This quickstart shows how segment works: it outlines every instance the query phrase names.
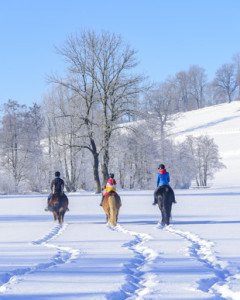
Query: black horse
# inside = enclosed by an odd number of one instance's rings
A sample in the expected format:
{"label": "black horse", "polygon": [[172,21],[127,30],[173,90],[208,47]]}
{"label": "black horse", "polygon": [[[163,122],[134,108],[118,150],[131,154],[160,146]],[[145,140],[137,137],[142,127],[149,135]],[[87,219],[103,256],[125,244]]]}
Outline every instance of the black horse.
{"label": "black horse", "polygon": [[172,203],[175,203],[175,197],[173,189],[169,186],[167,185],[165,185],[160,187],[156,190],[155,195],[159,208],[161,212],[162,217],[162,221],[161,222],[162,226],[171,224],[170,223],[171,213],[172,207]]}

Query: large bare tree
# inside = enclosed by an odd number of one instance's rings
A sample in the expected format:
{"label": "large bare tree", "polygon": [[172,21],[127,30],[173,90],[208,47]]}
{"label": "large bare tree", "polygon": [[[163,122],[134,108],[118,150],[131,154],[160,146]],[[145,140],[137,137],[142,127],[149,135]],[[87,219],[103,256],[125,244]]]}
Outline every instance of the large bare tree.
{"label": "large bare tree", "polygon": [[60,78],[56,76],[51,76],[50,81],[73,91],[80,107],[77,111],[79,118],[79,127],[84,127],[84,137],[85,147],[92,153],[94,162],[93,166],[94,176],[97,186],[97,192],[99,192],[100,186],[98,182],[99,157],[101,153],[102,163],[102,167],[103,183],[107,180],[110,155],[109,152],[110,142],[113,131],[119,128],[119,122],[126,116],[134,114],[139,94],[142,90],[143,76],[134,74],[133,71],[138,63],[136,59],[136,51],[132,49],[124,43],[119,35],[103,32],[99,35],[93,31],[87,31],[74,36],[69,36],[63,47],[58,48],[58,53],[66,59],[68,66],[67,74],[65,78]]}

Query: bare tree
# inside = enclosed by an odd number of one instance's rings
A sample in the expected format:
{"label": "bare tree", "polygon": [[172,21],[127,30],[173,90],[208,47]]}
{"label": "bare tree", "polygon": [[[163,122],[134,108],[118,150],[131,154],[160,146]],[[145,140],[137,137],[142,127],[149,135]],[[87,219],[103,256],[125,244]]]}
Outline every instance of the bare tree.
{"label": "bare tree", "polygon": [[184,71],[179,71],[175,76],[175,84],[177,92],[178,98],[178,111],[187,111],[191,109],[192,109],[190,98],[190,84],[188,72]]}
{"label": "bare tree", "polygon": [[111,168],[117,171],[116,174],[119,179],[119,185],[123,188],[154,188],[153,179],[155,175],[153,172],[157,165],[156,161],[159,154],[158,151],[158,143],[153,138],[152,130],[149,130],[148,125],[145,121],[139,121],[133,124],[135,125],[126,124],[118,133],[114,135],[110,149],[114,154],[111,159],[110,164]]}
{"label": "bare tree", "polygon": [[[76,191],[78,185],[78,181],[80,177],[80,171],[79,167],[82,162],[81,155],[80,153],[82,149],[78,139],[77,133],[79,133],[78,120],[76,117],[74,110],[76,109],[73,104],[73,95],[67,91],[64,87],[60,86],[53,90],[52,93],[45,96],[44,104],[45,126],[45,136],[47,141],[46,143],[48,150],[48,154],[50,169],[56,168],[62,170],[65,175],[66,189],[69,191]],[[49,175],[49,180],[52,178]]]}
{"label": "bare tree", "polygon": [[[88,31],[76,36],[70,36],[63,47],[57,50],[64,57],[69,65],[67,79],[61,79],[55,76],[51,77],[50,81],[64,86],[74,92],[80,104],[81,110],[79,121],[79,126],[84,126],[88,145],[84,146],[92,153],[94,160],[94,175],[96,182],[98,175],[99,154],[102,153],[102,166],[103,182],[107,181],[109,160],[110,156],[109,151],[110,141],[113,133],[118,127],[118,122],[125,116],[133,114],[139,94],[142,90],[141,84],[144,78],[141,76],[131,74],[132,70],[137,66],[136,55],[136,51],[124,44],[120,36],[108,33],[97,34],[92,31]],[[97,187],[98,192],[100,187]]]}
{"label": "bare tree", "polygon": [[198,109],[204,106],[204,96],[206,84],[207,83],[205,71],[204,69],[197,66],[191,66],[189,69],[188,76],[189,74],[190,88],[190,94],[192,98],[192,101],[196,103],[196,106]]}
{"label": "bare tree", "polygon": [[238,91],[238,96],[237,96],[240,101],[240,53],[238,53],[233,56],[233,61],[236,71],[236,79]]}
{"label": "bare tree", "polygon": [[156,88],[151,90],[146,94],[145,98],[147,103],[148,103],[147,108],[147,113],[145,117],[149,127],[155,135],[160,140],[159,149],[162,160],[165,160],[165,145],[166,139],[170,133],[169,130],[172,124],[172,121],[177,118],[177,114],[174,115],[173,113],[175,109],[176,91],[175,86],[173,81],[169,80],[162,83]]}
{"label": "bare tree", "polygon": [[21,106],[15,101],[9,99],[8,103],[4,104],[4,114],[2,124],[3,124],[2,131],[1,139],[2,165],[10,174],[14,181],[14,191],[17,192],[19,184],[24,176],[23,170],[24,162],[26,156],[25,153],[21,152],[20,142],[22,137],[23,132],[22,131],[22,127],[24,115],[26,111],[26,106]]}
{"label": "bare tree", "polygon": [[238,84],[236,80],[236,72],[234,64],[230,63],[232,64],[223,64],[216,72],[215,78],[214,81],[214,85],[220,92],[224,93],[225,97],[227,97],[229,103],[233,100],[234,94],[236,90]]}
{"label": "bare tree", "polygon": [[28,108],[24,105],[20,105],[17,101],[9,100],[4,106],[1,131],[1,143],[0,147],[1,153],[1,165],[9,179],[9,180],[13,182],[13,191],[18,193],[20,185],[25,188],[30,188],[31,190],[40,191],[42,188],[42,172],[41,166],[43,166],[42,161],[42,150],[40,145],[41,131],[43,123],[40,112],[40,107],[35,104],[32,107]]}
{"label": "bare tree", "polygon": [[188,136],[186,141],[189,151],[192,155],[192,158],[194,162],[195,170],[195,177],[197,186],[202,186],[206,187],[208,183],[208,180],[213,178],[213,174],[226,166],[221,162],[218,151],[218,146],[214,142],[213,138],[208,137],[207,135],[197,137]]}

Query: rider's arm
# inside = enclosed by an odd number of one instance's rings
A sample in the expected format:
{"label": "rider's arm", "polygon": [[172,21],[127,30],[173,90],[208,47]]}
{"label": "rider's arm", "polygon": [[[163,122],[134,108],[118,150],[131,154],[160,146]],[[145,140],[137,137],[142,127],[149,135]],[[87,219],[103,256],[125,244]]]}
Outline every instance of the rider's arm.
{"label": "rider's arm", "polygon": [[157,187],[158,187],[160,179],[160,177],[158,173],[157,176],[157,180],[156,184],[157,182]]}

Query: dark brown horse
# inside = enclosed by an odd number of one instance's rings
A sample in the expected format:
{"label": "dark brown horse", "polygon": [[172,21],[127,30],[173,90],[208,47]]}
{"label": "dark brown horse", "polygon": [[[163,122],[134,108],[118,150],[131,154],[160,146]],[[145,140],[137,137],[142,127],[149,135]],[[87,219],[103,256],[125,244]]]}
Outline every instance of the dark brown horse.
{"label": "dark brown horse", "polygon": [[165,185],[167,186],[160,186],[156,192],[156,197],[160,211],[161,211],[162,219],[161,224],[162,226],[169,225],[170,223],[171,213],[172,207],[172,203],[175,202],[175,197],[173,189],[169,186]]}
{"label": "dark brown horse", "polygon": [[61,194],[59,194],[55,193],[54,195],[53,193],[51,200],[49,201],[49,205],[53,214],[55,222],[57,219],[60,225],[61,224],[64,222],[64,217],[65,213],[68,209],[68,199],[65,193]]}
{"label": "dark brown horse", "polygon": [[119,195],[115,192],[112,191],[105,195],[103,201],[102,206],[106,215],[106,219],[108,224],[112,226],[116,226],[117,224],[118,217],[120,206],[121,208],[121,200]]}

